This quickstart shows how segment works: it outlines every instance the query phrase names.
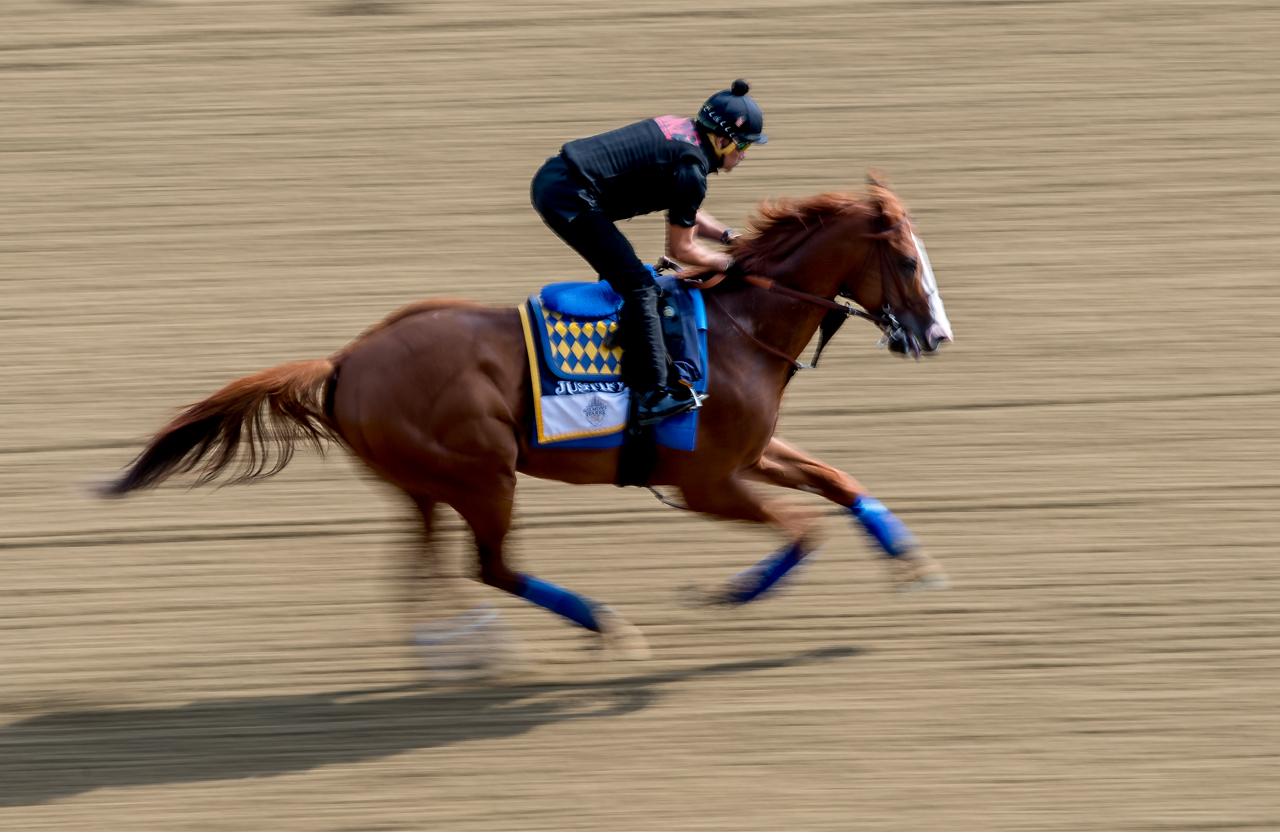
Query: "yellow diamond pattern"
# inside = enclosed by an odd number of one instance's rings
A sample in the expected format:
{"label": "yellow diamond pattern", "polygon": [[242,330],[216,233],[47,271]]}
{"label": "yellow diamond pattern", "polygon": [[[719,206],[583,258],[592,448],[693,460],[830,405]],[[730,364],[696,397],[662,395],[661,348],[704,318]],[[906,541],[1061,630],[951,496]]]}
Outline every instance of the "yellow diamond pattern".
{"label": "yellow diamond pattern", "polygon": [[604,345],[618,332],[617,320],[576,321],[560,313],[549,310],[543,310],[551,357],[547,360],[552,369],[566,375],[577,374],[607,377],[620,375],[623,351],[620,346],[608,347]]}

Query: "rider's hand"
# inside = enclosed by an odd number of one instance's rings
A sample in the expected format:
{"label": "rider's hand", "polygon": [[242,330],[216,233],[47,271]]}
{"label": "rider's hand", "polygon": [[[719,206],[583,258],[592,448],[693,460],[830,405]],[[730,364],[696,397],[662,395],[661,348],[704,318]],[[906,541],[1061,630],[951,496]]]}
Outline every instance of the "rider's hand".
{"label": "rider's hand", "polygon": [[716,269],[703,266],[687,266],[682,268],[676,273],[676,277],[683,281],[696,281],[701,282],[706,280],[719,273]]}
{"label": "rider's hand", "polygon": [[730,260],[723,269],[703,266],[691,266],[683,269],[675,275],[683,281],[694,282],[705,289],[717,285],[727,279],[738,279],[745,273],[739,265]]}

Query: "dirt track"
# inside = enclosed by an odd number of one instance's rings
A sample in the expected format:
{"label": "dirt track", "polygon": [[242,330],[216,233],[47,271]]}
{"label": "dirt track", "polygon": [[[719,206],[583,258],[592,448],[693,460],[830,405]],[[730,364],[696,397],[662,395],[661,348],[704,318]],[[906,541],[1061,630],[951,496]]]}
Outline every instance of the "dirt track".
{"label": "dirt track", "polygon": [[[15,0],[0,11],[0,386],[0,829],[1031,829],[1280,828],[1280,569],[1280,375],[1278,14],[1268,2],[757,2],[623,5],[365,1],[247,2]],[[678,605],[678,586],[720,580],[771,550],[772,536],[668,512],[639,490],[577,490],[525,481],[514,548],[523,567],[612,603],[647,632],[656,657],[640,667],[600,661],[560,621],[517,603],[498,602],[534,653],[533,673],[501,688],[424,687],[397,608],[393,572],[413,530],[397,502],[342,454],[300,456],[278,479],[252,487],[187,492],[177,485],[113,505],[86,498],[84,484],[122,465],[171,412],[237,376],[281,361],[325,355],[401,302],[441,293],[512,305],[538,283],[586,274],[527,207],[528,178],[561,141],[653,113],[687,113],[735,75],[747,75],[766,110],[772,143],[713,186],[707,208],[734,224],[762,197],[856,187],[869,166],[884,170],[915,213],[939,273],[958,343],[924,365],[894,361],[856,324],[839,336],[821,370],[796,379],[781,423],[783,435],[855,473],[911,524],[956,579],[950,593],[895,598],[863,537],[833,513],[826,549],[785,594],[745,611],[706,614]],[[626,228],[647,256],[659,253],[661,223],[651,217]],[[466,547],[454,522],[445,542],[460,563]]]}

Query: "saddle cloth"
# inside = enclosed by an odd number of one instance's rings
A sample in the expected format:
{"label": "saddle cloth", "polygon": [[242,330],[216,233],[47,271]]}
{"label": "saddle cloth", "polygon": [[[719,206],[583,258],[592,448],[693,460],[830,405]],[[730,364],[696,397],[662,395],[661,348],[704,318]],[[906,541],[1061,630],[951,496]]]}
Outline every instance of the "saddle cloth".
{"label": "saddle cloth", "polygon": [[[629,412],[630,391],[621,380],[622,347],[615,344],[621,300],[606,281],[594,283],[557,283],[546,286],[519,308],[531,372],[533,410],[531,441],[537,447],[604,449],[621,446]],[[681,378],[700,391],[706,391],[706,315],[701,293],[673,279],[654,273],[663,294],[658,306],[668,347]],[[696,442],[698,412],[689,412],[662,420],[655,433],[658,445],[692,452]]]}

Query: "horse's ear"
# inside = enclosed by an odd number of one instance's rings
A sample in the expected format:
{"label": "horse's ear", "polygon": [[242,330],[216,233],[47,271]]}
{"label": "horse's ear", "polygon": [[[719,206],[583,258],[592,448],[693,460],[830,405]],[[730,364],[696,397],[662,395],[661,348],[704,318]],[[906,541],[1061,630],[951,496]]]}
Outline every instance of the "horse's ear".
{"label": "horse's ear", "polygon": [[905,209],[885,178],[877,170],[870,170],[867,175],[869,206],[884,229],[893,227],[900,223],[905,215]]}
{"label": "horse's ear", "polygon": [[888,189],[887,183],[879,171],[872,169],[867,172],[866,179],[870,206],[877,217],[882,219],[886,218],[886,193]]}

